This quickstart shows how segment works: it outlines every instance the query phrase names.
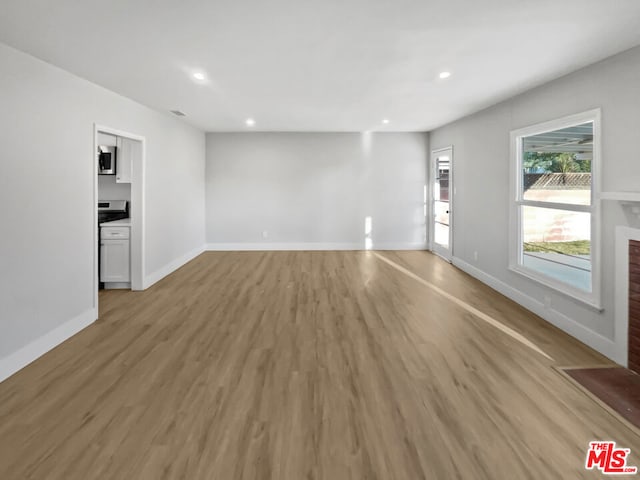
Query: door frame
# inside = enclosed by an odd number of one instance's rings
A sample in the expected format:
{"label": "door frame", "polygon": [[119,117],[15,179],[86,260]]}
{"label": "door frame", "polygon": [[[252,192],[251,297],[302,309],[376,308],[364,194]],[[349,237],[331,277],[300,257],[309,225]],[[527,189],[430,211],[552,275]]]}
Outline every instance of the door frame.
{"label": "door frame", "polygon": [[[453,227],[455,190],[454,185],[454,159],[453,157],[454,151],[453,144],[445,147],[431,150],[429,166],[429,204],[429,225],[429,250],[447,261],[451,264],[453,257]],[[434,240],[434,208],[435,202],[434,198],[435,190],[436,165],[435,160],[439,154],[450,151],[449,190],[449,248],[446,250],[437,246]]]}
{"label": "door frame", "polygon": [[145,251],[145,183],[146,147],[146,138],[140,135],[94,123],[93,170],[94,181],[93,192],[93,242],[94,270],[93,274],[94,290],[94,308],[98,311],[99,289],[98,266],[98,242],[99,238],[98,223],[98,163],[97,159],[98,133],[104,133],[141,142],[141,153],[139,161],[133,160],[132,170],[131,197],[130,215],[131,219],[131,233],[130,237],[131,247],[130,255],[131,263],[131,290],[144,290]]}

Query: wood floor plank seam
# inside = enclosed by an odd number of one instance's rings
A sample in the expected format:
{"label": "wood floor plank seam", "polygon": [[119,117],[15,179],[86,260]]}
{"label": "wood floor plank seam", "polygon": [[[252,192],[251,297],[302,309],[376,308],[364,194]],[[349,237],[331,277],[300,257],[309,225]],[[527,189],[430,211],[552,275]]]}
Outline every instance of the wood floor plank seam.
{"label": "wood floor plank seam", "polygon": [[445,298],[496,328],[531,349],[542,355],[553,362],[555,360],[535,344],[519,333],[490,316],[447,292],[441,288],[429,282],[407,269],[387,258],[378,252],[373,252],[375,256],[399,271],[419,282]]}

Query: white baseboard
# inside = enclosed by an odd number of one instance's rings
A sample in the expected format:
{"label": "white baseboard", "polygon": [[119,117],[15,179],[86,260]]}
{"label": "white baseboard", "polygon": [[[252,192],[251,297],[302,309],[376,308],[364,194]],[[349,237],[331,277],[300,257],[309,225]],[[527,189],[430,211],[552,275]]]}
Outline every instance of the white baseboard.
{"label": "white baseboard", "polygon": [[537,315],[572,336],[614,361],[620,363],[619,355],[614,341],[597,333],[558,311],[548,308],[541,302],[473,266],[459,258],[455,257],[451,260],[455,266],[494,289]]}
{"label": "white baseboard", "polygon": [[[314,243],[310,242],[294,243],[273,243],[209,243],[206,248],[209,251],[331,251],[354,250],[365,250],[365,243]],[[420,243],[416,244],[408,243],[381,243],[372,245],[372,249],[377,250],[425,250],[427,245]]]}
{"label": "white baseboard", "polygon": [[91,308],[54,329],[23,347],[6,357],[0,359],[0,382],[4,380],[34,361],[46,353],[94,322],[98,318],[97,309]]}
{"label": "white baseboard", "polygon": [[373,250],[427,250],[428,248],[426,243],[393,243],[395,242],[387,243],[374,243],[372,247]]}
{"label": "white baseboard", "polygon": [[206,250],[205,246],[201,246],[178,258],[145,277],[143,284],[143,290],[148,288],[162,279],[198,256]]}

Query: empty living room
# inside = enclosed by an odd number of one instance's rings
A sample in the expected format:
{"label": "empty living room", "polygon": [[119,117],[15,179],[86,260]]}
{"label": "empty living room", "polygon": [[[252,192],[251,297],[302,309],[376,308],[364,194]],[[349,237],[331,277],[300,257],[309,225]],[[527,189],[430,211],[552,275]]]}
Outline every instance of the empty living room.
{"label": "empty living room", "polygon": [[640,465],[640,148],[640,1],[368,0],[311,2],[298,0],[82,1],[4,0],[0,6],[0,381],[0,480],[267,480],[567,479],[636,478]]}

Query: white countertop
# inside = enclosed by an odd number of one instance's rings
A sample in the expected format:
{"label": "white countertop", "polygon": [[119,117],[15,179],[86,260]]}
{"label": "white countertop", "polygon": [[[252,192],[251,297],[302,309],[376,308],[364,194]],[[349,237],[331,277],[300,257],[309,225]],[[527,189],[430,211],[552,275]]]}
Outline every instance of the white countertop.
{"label": "white countertop", "polygon": [[123,219],[106,222],[99,224],[100,227],[111,227],[109,226],[118,227],[130,227],[131,225],[131,219],[129,218],[125,218],[127,219]]}

